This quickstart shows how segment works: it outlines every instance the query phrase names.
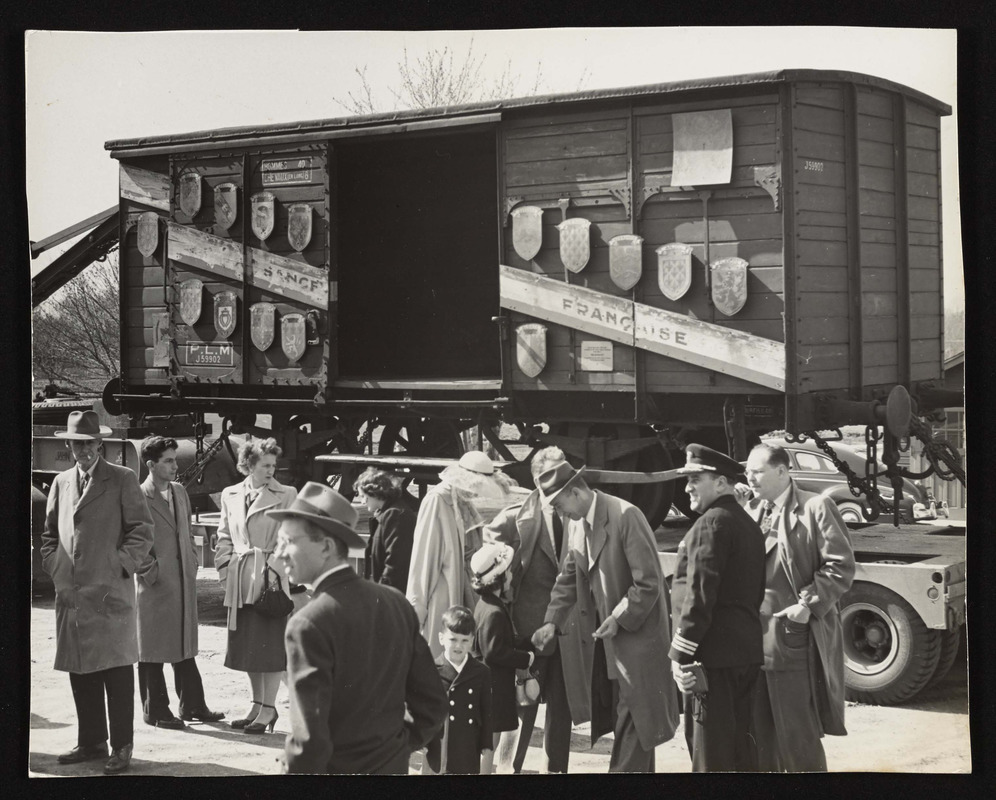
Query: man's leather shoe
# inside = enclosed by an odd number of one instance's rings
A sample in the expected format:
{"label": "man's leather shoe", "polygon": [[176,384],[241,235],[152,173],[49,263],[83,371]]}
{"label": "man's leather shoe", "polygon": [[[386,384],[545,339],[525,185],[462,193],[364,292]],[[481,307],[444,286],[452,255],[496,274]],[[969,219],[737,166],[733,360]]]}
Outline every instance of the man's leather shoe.
{"label": "man's leather shoe", "polygon": [[216,722],[225,718],[224,712],[216,712],[205,708],[199,711],[185,712],[181,713],[181,719],[188,722],[196,720],[204,722]]}
{"label": "man's leather shoe", "polygon": [[146,724],[154,727],[166,729],[179,730],[184,729],[185,726],[182,720],[174,716],[171,717],[157,720],[151,719],[145,719]]}
{"label": "man's leather shoe", "polygon": [[70,764],[79,763],[92,760],[105,759],[109,756],[106,742],[94,745],[78,746],[67,752],[57,756],[58,763],[63,764]]}
{"label": "man's leather shoe", "polygon": [[104,774],[115,774],[123,772],[127,770],[130,764],[133,749],[133,745],[130,744],[120,748],[113,750],[110,757],[106,763],[103,770]]}

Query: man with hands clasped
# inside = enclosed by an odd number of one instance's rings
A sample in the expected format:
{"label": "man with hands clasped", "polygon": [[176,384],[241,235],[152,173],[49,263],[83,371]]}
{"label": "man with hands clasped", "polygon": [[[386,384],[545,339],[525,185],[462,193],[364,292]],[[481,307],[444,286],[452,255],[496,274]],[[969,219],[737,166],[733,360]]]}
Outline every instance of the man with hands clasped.
{"label": "man with hands clasped", "polygon": [[667,680],[666,666],[669,629],[663,578],[652,531],[642,512],[630,503],[589,488],[583,477],[583,469],[576,471],[564,460],[539,475],[536,482],[544,503],[551,505],[555,512],[569,519],[569,551],[552,590],[543,625],[533,633],[532,643],[542,653],[555,635],[562,631],[573,607],[577,606],[585,673],[591,688],[591,734],[593,743],[603,734],[613,730],[614,740],[609,772],[654,772],[654,747],[672,738],[678,723],[677,696]]}
{"label": "man with hands clasped", "polygon": [[789,475],[789,455],[778,445],[758,445],[748,456],[746,475],[754,497],[747,507],[765,534],[765,592],[761,612],[764,664],[754,703],[753,720],[760,769],[767,771],[827,771],[827,763],[821,740],[823,734],[844,735],[844,671],[842,630],[837,599],[852,585],[855,564],[847,527],[831,499],[797,488]]}

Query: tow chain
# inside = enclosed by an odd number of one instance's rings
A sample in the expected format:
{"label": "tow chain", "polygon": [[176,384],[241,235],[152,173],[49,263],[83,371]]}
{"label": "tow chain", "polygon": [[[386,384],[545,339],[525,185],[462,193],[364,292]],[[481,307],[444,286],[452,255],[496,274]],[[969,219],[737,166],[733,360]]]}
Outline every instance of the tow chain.
{"label": "tow chain", "polygon": [[[888,465],[884,472],[877,472],[878,459],[877,454],[878,442],[885,438],[885,432],[880,433],[877,426],[867,426],[865,431],[866,453],[865,476],[860,478],[850,466],[839,458],[830,444],[815,432],[808,432],[796,438],[801,441],[810,436],[814,442],[832,461],[838,470],[846,477],[850,491],[857,499],[864,495],[867,499],[868,507],[863,510],[868,521],[874,521],[882,513],[892,513],[896,525],[899,521],[899,503],[891,504],[881,497],[876,479],[885,474],[892,480],[895,498],[901,497],[901,478],[917,480],[936,474],[944,480],[957,480],[964,486],[966,482],[966,475],[958,452],[947,441],[934,441],[930,425],[914,414],[910,419],[910,434],[916,436],[924,446],[923,453],[930,465],[924,472],[914,473],[883,456]],[[842,433],[836,428],[837,440],[842,440]]]}
{"label": "tow chain", "polygon": [[[867,501],[867,506],[863,504],[863,511],[867,521],[875,521],[882,512],[896,514],[897,508],[883,499],[879,492],[877,479],[881,473],[877,473],[877,443],[881,438],[875,426],[867,426],[866,431],[866,453],[865,476],[860,478],[850,466],[839,457],[830,443],[815,432],[808,433],[815,443],[830,459],[847,480],[849,489],[854,497],[860,499],[863,494]],[[842,433],[837,429],[838,441],[843,439]]]}
{"label": "tow chain", "polygon": [[934,473],[944,480],[948,481],[957,479],[962,485],[966,486],[966,474],[957,451],[947,441],[934,441],[930,425],[914,415],[911,420],[910,430],[924,445],[923,453],[930,464],[930,468],[923,473],[907,474],[907,477],[922,478]]}
{"label": "tow chain", "polygon": [[229,430],[224,427],[218,439],[205,450],[204,443],[203,426],[198,424],[195,428],[196,432],[196,447],[194,463],[177,476],[176,480],[186,488],[195,481],[200,485],[203,483],[203,474],[207,466],[222,446],[227,446],[231,453],[231,446],[228,440]]}

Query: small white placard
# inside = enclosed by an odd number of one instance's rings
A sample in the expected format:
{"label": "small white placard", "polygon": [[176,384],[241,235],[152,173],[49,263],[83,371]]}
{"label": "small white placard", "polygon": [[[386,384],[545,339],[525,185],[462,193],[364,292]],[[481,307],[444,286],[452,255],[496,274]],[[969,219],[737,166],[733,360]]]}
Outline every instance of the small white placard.
{"label": "small white placard", "polygon": [[581,341],[580,370],[585,371],[596,371],[611,372],[613,368],[613,343],[608,341]]}

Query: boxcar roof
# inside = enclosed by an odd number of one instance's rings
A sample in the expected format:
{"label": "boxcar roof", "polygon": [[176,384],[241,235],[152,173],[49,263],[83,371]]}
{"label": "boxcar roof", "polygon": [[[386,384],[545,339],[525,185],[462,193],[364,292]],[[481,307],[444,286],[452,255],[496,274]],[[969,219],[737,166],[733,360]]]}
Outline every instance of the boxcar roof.
{"label": "boxcar roof", "polygon": [[257,126],[235,127],[107,141],[104,146],[115,157],[127,157],[184,148],[194,144],[233,145],[247,139],[328,134],[349,135],[350,131],[394,127],[403,132],[417,122],[416,129],[453,124],[463,118],[474,118],[466,121],[491,121],[479,117],[490,114],[495,122],[502,111],[562,106],[607,100],[647,97],[677,93],[729,89],[806,81],[847,82],[896,92],[915,100],[943,116],[951,113],[950,106],[917,90],[888,80],[856,72],[810,69],[783,70],[560,94],[553,94],[470,103],[451,106]]}

